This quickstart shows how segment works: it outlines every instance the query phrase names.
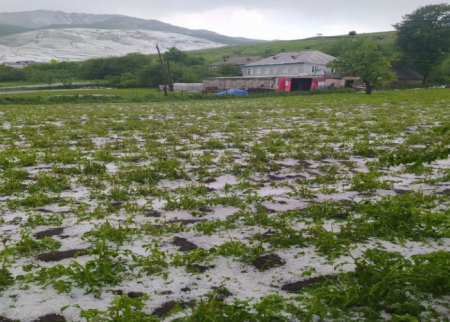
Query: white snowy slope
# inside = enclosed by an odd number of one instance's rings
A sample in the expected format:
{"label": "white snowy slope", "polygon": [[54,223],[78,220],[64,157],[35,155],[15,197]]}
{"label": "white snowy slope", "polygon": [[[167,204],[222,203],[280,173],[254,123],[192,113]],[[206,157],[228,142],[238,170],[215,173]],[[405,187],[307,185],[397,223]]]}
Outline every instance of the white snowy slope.
{"label": "white snowy slope", "polygon": [[30,28],[45,28],[46,26],[63,24],[70,25],[75,25],[90,24],[107,20],[116,17],[125,17],[121,15],[105,14],[66,13],[62,11],[42,10],[32,10],[34,11],[11,12],[0,12],[0,23],[5,24]]}
{"label": "white snowy slope", "polygon": [[24,60],[33,60],[39,62],[47,62],[53,59],[60,61],[79,61],[93,58],[124,55],[131,53],[153,54],[157,52],[156,45],[164,52],[169,48],[174,47],[184,51],[199,49],[220,47],[225,45],[206,40],[178,34],[165,32],[142,30],[120,30],[86,29],[54,29],[35,31],[10,36],[0,37],[0,63]]}

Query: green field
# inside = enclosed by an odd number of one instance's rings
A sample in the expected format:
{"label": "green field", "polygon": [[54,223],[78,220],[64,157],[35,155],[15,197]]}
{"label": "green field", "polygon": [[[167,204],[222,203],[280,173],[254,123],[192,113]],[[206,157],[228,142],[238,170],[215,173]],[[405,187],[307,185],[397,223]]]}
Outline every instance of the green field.
{"label": "green field", "polygon": [[[39,97],[44,98],[59,96],[93,95],[111,95],[123,97],[125,99],[129,99],[133,97],[143,97],[147,95],[164,95],[164,92],[154,89],[144,89],[140,88],[136,89],[135,88],[129,89],[115,89],[111,88],[97,89],[57,89],[39,88],[35,89],[31,88],[24,89],[20,89],[9,92],[3,92],[3,94],[0,94],[0,99],[8,97],[22,98],[31,99]],[[180,93],[169,93],[175,96],[180,94]],[[190,95],[187,92],[186,95]]]}
{"label": "green field", "polygon": [[[233,95],[224,95],[204,94],[197,92],[169,92],[166,97],[164,92],[158,89],[145,89],[141,88],[121,89],[108,88],[98,89],[57,89],[39,88],[31,89],[29,88],[25,90],[16,90],[9,92],[0,92],[0,105],[6,105],[10,106],[21,105],[34,105],[39,104],[43,105],[62,104],[67,105],[89,103],[99,103],[103,102],[112,103],[162,102],[166,102],[198,100],[221,100],[234,99]],[[349,93],[354,91],[350,89],[335,89],[335,90],[280,92],[271,92],[256,94],[238,98],[241,99],[264,98],[270,97],[274,98],[278,97],[299,96],[327,95],[337,93]]]}
{"label": "green field", "polygon": [[0,321],[34,321],[52,318],[64,321],[369,321],[446,321],[450,315],[450,158],[450,102],[448,88],[378,92],[371,95],[352,93],[216,100],[203,100],[130,103],[19,105],[0,106]]}

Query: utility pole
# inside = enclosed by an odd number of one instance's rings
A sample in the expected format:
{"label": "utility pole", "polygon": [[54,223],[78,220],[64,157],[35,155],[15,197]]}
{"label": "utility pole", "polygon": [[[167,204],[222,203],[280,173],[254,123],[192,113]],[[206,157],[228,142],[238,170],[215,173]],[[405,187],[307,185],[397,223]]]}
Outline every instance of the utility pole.
{"label": "utility pole", "polygon": [[169,87],[169,91],[173,92],[174,90],[173,82],[171,72],[170,66],[168,58],[166,58],[167,67],[168,77]]}
{"label": "utility pole", "polygon": [[158,45],[156,45],[157,50],[159,57],[159,61],[160,61],[162,76],[164,85],[163,83],[164,96],[168,96],[167,87],[167,83],[165,70],[161,54]]}

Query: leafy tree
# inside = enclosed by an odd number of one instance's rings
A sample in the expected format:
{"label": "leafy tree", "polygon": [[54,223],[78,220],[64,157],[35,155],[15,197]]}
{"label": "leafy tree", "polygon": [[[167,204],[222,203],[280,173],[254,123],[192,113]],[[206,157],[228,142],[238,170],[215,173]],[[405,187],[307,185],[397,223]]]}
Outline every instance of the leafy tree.
{"label": "leafy tree", "polygon": [[169,60],[170,62],[174,62],[184,64],[182,65],[188,66],[201,65],[205,63],[205,59],[202,57],[194,57],[190,56],[185,52],[180,50],[175,47],[170,47],[168,51],[164,53],[164,58]]}
{"label": "leafy tree", "polygon": [[429,80],[434,83],[450,83],[450,55],[449,55],[440,66],[438,70],[437,70],[431,75],[430,76]]}
{"label": "leafy tree", "polygon": [[112,72],[108,63],[108,58],[99,58],[97,59],[90,59],[82,62],[79,68],[79,77],[86,79],[103,79],[111,75],[118,75]]}
{"label": "leafy tree", "polygon": [[49,71],[45,71],[40,75],[41,79],[41,80],[46,81],[44,82],[50,86],[55,82],[55,74]]}
{"label": "leafy tree", "polygon": [[54,71],[42,69],[32,68],[28,68],[32,66],[29,66],[22,69],[26,77],[27,82],[28,81],[37,82],[43,82],[49,85],[53,84],[57,78],[57,73]]}
{"label": "leafy tree", "polygon": [[21,81],[26,79],[26,77],[21,69],[16,68],[9,66],[1,64],[0,65],[0,82],[1,82]]}
{"label": "leafy tree", "polygon": [[190,66],[194,66],[205,65],[205,58],[200,56],[198,57],[193,56],[189,56],[188,64],[186,65]]}
{"label": "leafy tree", "polygon": [[165,58],[172,62],[174,62],[185,63],[188,59],[188,55],[187,53],[182,51],[175,47],[170,47],[167,52],[164,53]]}
{"label": "leafy tree", "polygon": [[132,53],[124,56],[118,57],[98,58],[86,60],[80,64],[79,71],[79,77],[87,79],[103,79],[109,76],[118,76],[125,73],[140,70],[144,66],[151,62],[151,56],[137,53]]}
{"label": "leafy tree", "polygon": [[161,84],[163,83],[163,78],[161,70],[159,63],[155,63],[145,66],[136,72],[137,79],[138,83],[138,87],[156,87]]}
{"label": "leafy tree", "polygon": [[399,46],[410,66],[424,75],[423,83],[425,84],[430,74],[443,62],[450,52],[450,4],[442,3],[443,4],[429,5],[420,7],[410,14],[404,15],[403,21],[394,25],[398,32],[397,33],[396,43]]}
{"label": "leafy tree", "polygon": [[39,82],[44,81],[49,85],[55,82],[60,82],[64,85],[71,85],[73,80],[77,74],[77,69],[80,63],[74,62],[57,62],[56,60],[52,60],[47,63],[41,63],[37,65],[31,65],[27,66],[22,69],[22,73],[25,79],[23,80],[34,81]]}
{"label": "leafy tree", "polygon": [[356,36],[357,32],[356,34],[356,31],[351,31],[347,34],[350,36]]}
{"label": "leafy tree", "polygon": [[133,88],[138,87],[138,81],[136,75],[132,72],[127,72],[121,75],[119,87],[128,88]]}
{"label": "leafy tree", "polygon": [[371,94],[373,88],[384,82],[386,82],[395,78],[395,74],[389,71],[388,69],[391,65],[389,59],[383,55],[382,51],[374,41],[365,39],[362,39],[358,41],[356,48],[343,54],[327,64],[328,67],[335,68],[342,76],[349,75],[354,75],[360,77],[366,86],[366,94]]}

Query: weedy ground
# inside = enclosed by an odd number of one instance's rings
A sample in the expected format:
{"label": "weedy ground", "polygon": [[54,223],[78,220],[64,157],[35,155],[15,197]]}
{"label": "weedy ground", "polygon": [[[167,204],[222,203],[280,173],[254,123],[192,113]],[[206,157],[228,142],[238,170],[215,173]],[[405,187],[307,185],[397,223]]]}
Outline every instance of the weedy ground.
{"label": "weedy ground", "polygon": [[368,96],[360,94],[342,94],[237,100],[135,104],[110,104],[50,106],[9,106],[0,108],[0,321],[253,321],[445,321],[450,315],[450,159],[450,102],[448,89],[382,92]]}

